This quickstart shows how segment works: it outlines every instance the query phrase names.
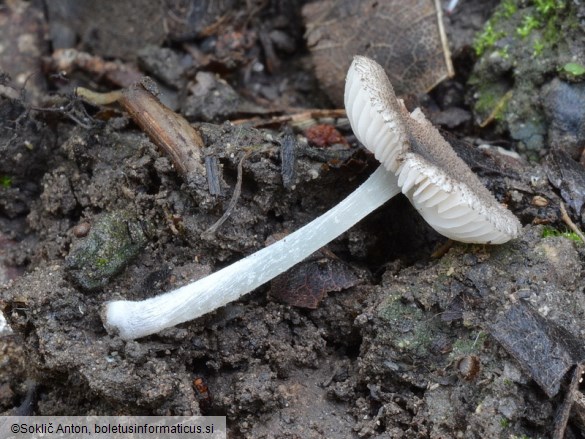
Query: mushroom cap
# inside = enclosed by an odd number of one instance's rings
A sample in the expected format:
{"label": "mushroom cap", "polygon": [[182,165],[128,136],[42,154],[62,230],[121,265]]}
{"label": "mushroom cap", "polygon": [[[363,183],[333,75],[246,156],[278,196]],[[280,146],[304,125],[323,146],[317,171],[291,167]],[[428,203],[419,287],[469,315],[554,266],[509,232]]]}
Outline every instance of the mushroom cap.
{"label": "mushroom cap", "polygon": [[399,166],[397,159],[402,153],[406,152],[408,144],[408,136],[402,119],[403,105],[396,97],[394,90],[386,74],[381,66],[368,58],[356,55],[347,75],[344,98],[346,112],[355,135],[362,144],[366,146],[385,167],[392,172],[396,172]]}
{"label": "mushroom cap", "polygon": [[397,99],[390,83],[381,66],[368,58],[356,56],[350,68],[346,80],[345,102],[348,118],[358,140],[367,147],[386,168],[395,173],[402,191],[431,227],[448,238],[463,242],[501,244],[518,236],[521,226],[517,218],[500,204],[496,200],[437,130],[418,108],[409,115],[401,100]]}

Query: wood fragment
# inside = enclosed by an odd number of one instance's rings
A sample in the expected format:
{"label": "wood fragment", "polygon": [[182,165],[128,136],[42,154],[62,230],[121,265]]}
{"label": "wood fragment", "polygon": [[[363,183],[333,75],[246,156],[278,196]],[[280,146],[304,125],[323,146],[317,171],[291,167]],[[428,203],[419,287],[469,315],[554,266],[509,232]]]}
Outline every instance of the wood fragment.
{"label": "wood fragment", "polygon": [[297,149],[296,139],[290,127],[287,127],[281,142],[280,154],[281,158],[281,174],[283,185],[285,188],[289,189],[293,187],[296,181],[296,147]]}
{"label": "wood fragment", "polygon": [[205,175],[205,169],[202,162],[201,151],[204,145],[203,139],[197,130],[190,125],[188,121],[162,104],[159,100],[140,83],[123,90],[119,103],[130,115],[137,124],[171,159],[176,170],[187,179],[193,174],[200,175]]}
{"label": "wood fragment", "polygon": [[122,96],[122,92],[119,90],[117,90],[105,93],[100,93],[87,89],[83,87],[77,87],[76,90],[76,95],[80,97],[86,101],[92,104],[97,106],[108,105],[112,104],[118,101]]}
{"label": "wood fragment", "polygon": [[220,196],[222,195],[221,182],[221,172],[218,158],[214,156],[208,156],[204,159],[206,172],[209,191],[211,195]]}
{"label": "wood fragment", "polygon": [[581,340],[553,321],[544,317],[530,305],[523,301],[518,301],[510,306],[505,312],[499,315],[488,327],[490,333],[518,363],[541,388],[550,399],[556,396],[560,390],[562,381],[568,372],[577,364],[581,364],[585,358],[585,349]]}

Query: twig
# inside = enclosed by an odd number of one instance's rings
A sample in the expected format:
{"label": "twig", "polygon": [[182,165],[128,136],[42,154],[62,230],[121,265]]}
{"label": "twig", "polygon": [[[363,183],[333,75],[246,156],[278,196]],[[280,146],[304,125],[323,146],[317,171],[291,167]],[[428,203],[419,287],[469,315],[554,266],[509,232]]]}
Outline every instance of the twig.
{"label": "twig", "polygon": [[561,200],[560,204],[561,218],[567,225],[581,240],[581,241],[585,243],[585,236],[582,232],[574,223],[569,216],[566,210],[564,203]]}
{"label": "twig", "polygon": [[572,378],[570,383],[564,400],[555,417],[553,433],[553,439],[563,439],[565,436],[565,432],[573,404],[576,398],[581,378],[585,370],[585,366],[582,364],[578,364],[573,371]]}
{"label": "twig", "polygon": [[97,93],[82,87],[76,88],[76,94],[85,100],[95,105],[103,105],[116,102],[129,114],[132,119],[171,160],[176,170],[188,184],[198,184],[205,173],[205,169],[201,155],[201,151],[204,146],[204,142],[198,130],[191,126],[188,121],[181,116],[162,104],[153,93],[153,84],[146,77],[140,82],[122,90],[106,93]]}
{"label": "twig", "polygon": [[54,70],[60,72],[70,72],[76,69],[81,69],[107,79],[118,86],[126,87],[138,81],[143,76],[141,72],[131,65],[115,61],[107,61],[101,57],[92,55],[88,53],[69,48],[55,50],[49,61],[49,67]]}
{"label": "twig", "polygon": [[501,98],[497,102],[495,106],[485,120],[484,120],[479,124],[480,128],[484,128],[492,122],[497,118],[498,114],[501,114],[512,96],[512,91],[510,90]]}
{"label": "twig", "polygon": [[244,160],[250,156],[251,151],[246,151],[240,160],[237,167],[237,181],[231,198],[227,208],[221,218],[217,221],[207,230],[203,233],[203,237],[209,237],[213,235],[217,230],[229,217],[235,208],[241,192],[242,183],[243,179],[243,164]]}
{"label": "twig", "polygon": [[259,118],[257,117],[232,121],[234,125],[250,124],[255,127],[260,127],[288,123],[294,126],[300,125],[308,120],[326,118],[334,118],[334,119],[346,117],[346,111],[343,109],[301,109],[300,111],[296,109],[290,109],[290,114],[272,117],[268,119]]}

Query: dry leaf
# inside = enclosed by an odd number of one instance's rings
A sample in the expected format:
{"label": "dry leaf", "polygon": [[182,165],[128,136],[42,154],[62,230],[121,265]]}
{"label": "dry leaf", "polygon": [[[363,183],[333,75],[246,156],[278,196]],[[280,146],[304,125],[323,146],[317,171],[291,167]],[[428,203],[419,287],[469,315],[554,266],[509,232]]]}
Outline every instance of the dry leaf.
{"label": "dry leaf", "polygon": [[334,259],[308,260],[295,266],[281,275],[272,280],[270,296],[281,302],[294,306],[303,308],[316,309],[327,293],[339,291],[355,286],[358,282],[358,278],[348,266],[342,262]]}
{"label": "dry leaf", "polygon": [[444,79],[453,75],[453,69],[442,23],[440,2],[436,0],[358,0],[323,0],[308,4],[302,9],[307,30],[306,35],[307,41],[312,53],[317,75],[322,85],[336,105],[342,105],[345,75],[354,55],[364,55],[375,60],[384,67],[398,94],[417,94],[426,92]]}

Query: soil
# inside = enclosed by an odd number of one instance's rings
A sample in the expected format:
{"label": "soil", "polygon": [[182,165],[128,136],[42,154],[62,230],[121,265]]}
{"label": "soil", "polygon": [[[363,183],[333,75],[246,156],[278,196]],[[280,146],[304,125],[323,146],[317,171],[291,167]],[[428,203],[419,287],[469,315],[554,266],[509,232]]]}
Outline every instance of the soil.
{"label": "soil", "polygon": [[[36,62],[30,56],[20,63],[24,70],[37,67],[42,59],[45,71],[22,94],[3,76],[0,90],[0,305],[10,329],[0,324],[0,414],[85,415],[226,415],[230,438],[457,438],[551,437],[561,431],[570,439],[585,436],[585,406],[567,389],[576,365],[585,361],[584,245],[567,232],[558,208],[565,201],[577,228],[581,227],[581,164],[557,154],[554,168],[548,161],[530,163],[517,154],[503,153],[487,144],[515,147],[514,140],[498,129],[479,129],[464,98],[475,59],[470,45],[498,2],[460,1],[453,13],[444,17],[457,75],[428,94],[411,98],[426,109],[431,119],[449,129],[448,140],[500,201],[505,202],[525,226],[520,238],[502,246],[445,244],[445,239],[428,227],[404,197],[394,198],[306,262],[308,267],[327,263],[342,287],[320,286],[318,297],[304,306],[275,283],[196,320],[132,342],[107,333],[99,316],[104,302],[124,298],[143,299],[199,279],[265,246],[266,242],[298,228],[336,204],[369,176],[377,162],[358,144],[346,119],[333,113],[316,121],[336,127],[334,146],[312,141],[303,124],[316,122],[288,116],[302,108],[330,108],[330,99],[321,92],[303,39],[302,2],[212,2],[206,12],[241,10],[223,32],[204,13],[199,20],[176,21],[165,36],[161,26],[142,27],[135,33],[105,19],[104,11],[73,9],[67,1],[43,8],[35,3],[18,3],[10,13],[21,18],[22,33],[33,32]],[[214,190],[177,172],[170,158],[118,108],[84,104],[70,94],[76,84],[108,91],[128,84],[133,71],[120,67],[122,62],[155,77],[163,102],[186,116],[200,133],[205,147],[201,159],[219,172]],[[52,68],[51,51],[74,46],[101,58],[100,72],[79,65],[64,78]],[[143,13],[145,22],[160,10],[139,7],[140,2],[123,2],[137,21]],[[68,25],[74,17],[99,16],[97,32],[83,32],[83,24]],[[572,410],[567,427],[558,422],[562,410]],[[208,231],[228,209],[230,214],[214,233]],[[568,174],[559,156],[577,167]],[[115,76],[103,63],[117,63]],[[4,27],[0,38],[12,41]],[[230,199],[236,192],[237,203],[231,208]],[[206,393],[193,380],[203,380]]]}

